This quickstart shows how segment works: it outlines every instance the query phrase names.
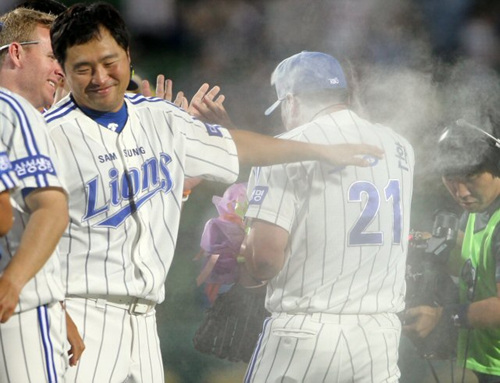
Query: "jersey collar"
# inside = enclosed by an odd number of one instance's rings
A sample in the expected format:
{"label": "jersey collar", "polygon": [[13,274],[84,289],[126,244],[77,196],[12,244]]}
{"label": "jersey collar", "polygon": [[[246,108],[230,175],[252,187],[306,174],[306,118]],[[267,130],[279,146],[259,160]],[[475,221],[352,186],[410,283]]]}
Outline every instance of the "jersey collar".
{"label": "jersey collar", "polygon": [[[102,126],[118,134],[122,131],[128,119],[128,112],[127,107],[125,101],[121,108],[116,112],[103,112],[97,111],[78,105],[78,106],[83,112],[87,116]],[[75,100],[72,101],[76,104]]]}

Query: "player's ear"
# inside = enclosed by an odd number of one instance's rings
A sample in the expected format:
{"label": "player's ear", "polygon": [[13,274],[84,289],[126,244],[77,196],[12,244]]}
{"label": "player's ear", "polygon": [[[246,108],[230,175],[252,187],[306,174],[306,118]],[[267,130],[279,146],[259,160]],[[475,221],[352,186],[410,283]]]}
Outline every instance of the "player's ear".
{"label": "player's ear", "polygon": [[21,55],[22,51],[21,53],[22,48],[20,44],[16,42],[12,42],[8,48],[8,50],[7,54],[9,55],[10,59],[14,64],[16,66],[20,66]]}

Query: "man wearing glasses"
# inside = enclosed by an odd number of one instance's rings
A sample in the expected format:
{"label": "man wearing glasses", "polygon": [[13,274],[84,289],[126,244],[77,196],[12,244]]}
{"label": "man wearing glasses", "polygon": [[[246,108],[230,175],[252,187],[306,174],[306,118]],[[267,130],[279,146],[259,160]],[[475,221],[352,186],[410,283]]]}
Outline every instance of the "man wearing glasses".
{"label": "man wearing glasses", "polygon": [[458,365],[471,370],[476,374],[480,383],[500,382],[500,180],[500,141],[490,134],[463,120],[458,120],[454,125],[445,130],[440,139],[438,160],[444,184],[457,203],[465,210],[461,225],[463,230],[459,235],[459,241],[451,268],[455,271],[459,281],[460,304],[441,307],[420,306],[406,310],[407,320],[411,323],[404,328],[409,332],[425,339],[441,319],[460,328],[457,353]]}
{"label": "man wearing glasses", "polygon": [[49,29],[55,17],[47,14],[25,9],[18,9],[0,17],[1,28],[0,35],[0,142],[5,148],[5,152],[17,175],[19,186],[11,195],[14,209],[14,224],[11,230],[1,241],[3,252],[0,261],[0,382],[62,381],[69,362],[74,365],[77,355],[68,361],[67,352],[65,311],[60,303],[64,298],[57,247],[58,242],[68,223],[67,194],[58,177],[59,165],[40,110],[52,104],[56,85],[62,76],[62,71],[52,52]]}

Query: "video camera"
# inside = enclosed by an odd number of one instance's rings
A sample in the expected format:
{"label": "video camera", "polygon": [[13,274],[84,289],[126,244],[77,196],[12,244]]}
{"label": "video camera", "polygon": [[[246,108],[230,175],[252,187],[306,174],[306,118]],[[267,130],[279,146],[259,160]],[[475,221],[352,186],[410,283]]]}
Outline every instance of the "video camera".
{"label": "video camera", "polygon": [[[435,307],[458,303],[458,287],[446,270],[446,266],[451,250],[455,247],[457,238],[459,221],[455,213],[440,210],[435,213],[432,233],[410,232],[409,249],[407,260],[406,279],[407,288],[406,297],[406,308],[414,307],[423,305]],[[455,357],[458,331],[445,317],[438,324],[426,338],[416,338],[412,340],[421,357],[428,359],[449,359]]]}

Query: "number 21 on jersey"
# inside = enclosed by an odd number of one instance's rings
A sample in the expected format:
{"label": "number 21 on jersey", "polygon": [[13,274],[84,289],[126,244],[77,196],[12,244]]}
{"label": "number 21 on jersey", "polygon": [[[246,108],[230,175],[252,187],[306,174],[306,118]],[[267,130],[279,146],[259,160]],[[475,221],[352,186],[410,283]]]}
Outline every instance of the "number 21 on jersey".
{"label": "number 21 on jersey", "polygon": [[367,228],[370,224],[379,214],[381,203],[390,203],[392,206],[393,219],[392,234],[392,244],[401,244],[402,224],[401,197],[400,181],[392,178],[381,191],[373,183],[366,181],[359,181],[355,182],[349,187],[348,194],[348,202],[353,203],[362,203],[364,197],[366,201],[359,217],[348,232],[348,245],[352,246],[373,245],[383,245],[384,233],[380,231],[367,231]]}

